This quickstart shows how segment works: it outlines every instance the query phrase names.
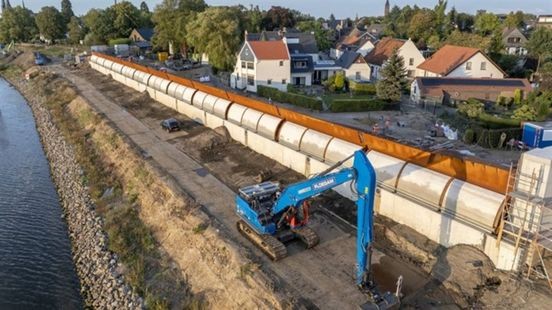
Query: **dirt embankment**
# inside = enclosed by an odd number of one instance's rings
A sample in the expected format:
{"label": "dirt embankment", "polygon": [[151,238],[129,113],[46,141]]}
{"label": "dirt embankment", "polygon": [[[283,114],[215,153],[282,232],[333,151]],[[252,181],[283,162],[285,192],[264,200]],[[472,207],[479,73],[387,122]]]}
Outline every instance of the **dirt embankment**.
{"label": "dirt embankment", "polygon": [[[68,142],[60,142],[51,146],[57,150],[61,147],[74,148],[79,165],[71,166],[70,172],[78,174],[75,183],[71,183],[70,190],[83,189],[84,200],[75,200],[73,196],[66,197],[77,206],[86,206],[95,217],[83,219],[67,216],[68,226],[80,228],[71,234],[74,246],[77,237],[86,241],[88,247],[109,254],[108,259],[93,257],[106,265],[98,265],[78,256],[78,249],[74,249],[76,267],[88,268],[84,275],[80,273],[87,304],[99,308],[129,308],[129,304],[125,305],[98,304],[87,296],[95,292],[114,291],[115,297],[120,294],[118,288],[126,282],[131,284],[132,290],[122,290],[130,296],[141,295],[149,308],[192,308],[257,309],[262,308],[279,309],[284,307],[276,291],[255,272],[257,268],[234,243],[221,234],[220,226],[206,215],[192,198],[178,190],[175,182],[149,161],[145,160],[136,148],[90,107],[86,101],[75,93],[67,81],[53,74],[42,72],[29,80],[17,84],[30,101],[53,115],[52,120]],[[65,173],[59,176],[60,183],[69,178],[67,172],[70,160],[52,162],[53,173],[59,170]],[[21,80],[22,73],[14,69],[11,73],[14,81]],[[106,268],[115,279],[114,284],[110,284],[108,277],[102,272]],[[95,232],[83,232],[89,221],[94,225]],[[133,306],[140,307],[141,299],[137,299]],[[88,279],[88,274],[97,274],[98,277]],[[94,236],[103,236],[102,242]]]}

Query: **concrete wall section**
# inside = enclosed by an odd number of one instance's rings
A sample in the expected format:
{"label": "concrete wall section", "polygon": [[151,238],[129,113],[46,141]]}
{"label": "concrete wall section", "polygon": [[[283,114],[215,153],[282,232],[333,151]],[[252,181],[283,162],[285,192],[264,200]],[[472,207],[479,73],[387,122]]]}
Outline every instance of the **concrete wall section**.
{"label": "concrete wall section", "polygon": [[208,127],[213,129],[224,125],[224,119],[221,118],[216,116],[213,114],[205,112],[205,121],[204,125]]}
{"label": "concrete wall section", "polygon": [[176,103],[177,105],[177,100],[173,97],[163,93],[159,91],[156,91],[156,96],[155,100],[156,100],[168,107],[174,110],[177,110]]}
{"label": "concrete wall section", "polygon": [[[328,163],[333,164],[338,162],[352,155],[356,151],[360,149],[358,145],[347,142],[340,139],[334,138],[329,143],[326,151],[324,160]],[[352,167],[353,161],[353,157],[346,162],[345,162],[343,166]]]}
{"label": "concrete wall section", "polygon": [[305,153],[312,155],[318,159],[323,160],[325,155],[326,149],[330,141],[333,137],[330,136],[311,129],[308,129],[304,134],[301,140],[299,150]]}
{"label": "concrete wall section", "polygon": [[245,112],[248,108],[242,105],[238,104],[233,104],[229,107],[227,115],[227,120],[241,125],[242,119]]}
{"label": "concrete wall section", "polygon": [[227,129],[231,137],[236,141],[244,145],[247,145],[247,130],[241,127],[241,126],[229,121],[224,121],[224,125]]}
{"label": "concrete wall section", "polygon": [[209,113],[213,113],[215,102],[220,98],[211,95],[207,95],[204,99],[202,108],[205,112]]}
{"label": "concrete wall section", "polygon": [[278,128],[283,121],[281,118],[278,118],[267,114],[263,114],[265,115],[262,115],[258,123],[257,128],[257,133],[275,141]]}
{"label": "concrete wall section", "polygon": [[202,109],[203,107],[203,103],[204,99],[209,95],[201,91],[197,91],[193,97],[192,102],[193,105],[198,108]]}
{"label": "concrete wall section", "polygon": [[263,113],[255,110],[251,109],[248,108],[244,113],[242,119],[241,124],[246,128],[254,132],[256,132],[259,121],[263,115]]}
{"label": "concrete wall section", "polygon": [[445,190],[450,179],[450,177],[421,167],[413,164],[409,164],[404,167],[400,175],[396,189],[402,192],[409,193],[429,204],[436,206],[440,205],[441,198]]}
{"label": "concrete wall section", "polygon": [[215,103],[213,110],[213,114],[223,119],[226,119],[228,110],[232,103],[231,101],[225,99],[219,98]]}
{"label": "concrete wall section", "polygon": [[187,116],[193,120],[201,124],[205,124],[205,112],[198,108],[188,104],[183,103],[182,101],[178,101],[177,104],[178,112]]}
{"label": "concrete wall section", "polygon": [[294,150],[299,150],[300,145],[303,134],[307,131],[306,127],[302,126],[286,121],[281,127],[278,138],[278,142],[289,147],[290,147]]}
{"label": "concrete wall section", "polygon": [[378,181],[382,183],[387,187],[395,189],[396,182],[400,172],[402,168],[406,163],[403,161],[395,158],[375,151],[368,152],[368,157],[370,161],[375,168]]}

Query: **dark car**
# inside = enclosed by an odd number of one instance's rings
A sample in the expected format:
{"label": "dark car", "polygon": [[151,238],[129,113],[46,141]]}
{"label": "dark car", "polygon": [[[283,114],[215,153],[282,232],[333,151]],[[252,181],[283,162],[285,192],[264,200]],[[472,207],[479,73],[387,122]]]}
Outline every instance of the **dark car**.
{"label": "dark car", "polygon": [[162,121],[161,124],[162,128],[168,132],[176,131],[180,130],[180,122],[177,120],[173,118],[172,118]]}

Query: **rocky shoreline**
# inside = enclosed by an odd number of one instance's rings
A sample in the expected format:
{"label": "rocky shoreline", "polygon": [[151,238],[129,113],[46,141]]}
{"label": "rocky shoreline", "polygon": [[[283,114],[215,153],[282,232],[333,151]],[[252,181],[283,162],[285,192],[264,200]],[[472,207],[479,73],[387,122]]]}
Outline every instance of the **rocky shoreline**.
{"label": "rocky shoreline", "polygon": [[95,205],[88,192],[88,188],[83,184],[82,179],[84,172],[77,162],[73,147],[66,142],[62,134],[54,123],[49,111],[44,105],[45,98],[33,96],[25,81],[15,80],[6,78],[26,99],[32,110],[43,148],[49,161],[52,178],[56,186],[69,232],[72,246],[72,256],[81,286],[80,290],[86,306],[96,309],[144,309],[144,300],[133,292],[129,285],[125,283],[117,255],[109,251],[107,235],[103,230],[103,219],[95,212]]}

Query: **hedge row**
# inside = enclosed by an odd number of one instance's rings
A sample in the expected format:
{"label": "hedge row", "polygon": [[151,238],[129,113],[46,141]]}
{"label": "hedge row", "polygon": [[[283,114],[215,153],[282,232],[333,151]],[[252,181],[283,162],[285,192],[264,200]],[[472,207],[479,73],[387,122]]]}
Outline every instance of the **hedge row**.
{"label": "hedge row", "polygon": [[108,41],[108,45],[111,46],[123,44],[128,44],[129,46],[132,42],[132,40],[128,38],[115,38],[117,39],[112,39]]}
{"label": "hedge row", "polygon": [[[522,128],[496,129],[490,129],[474,128],[474,136],[472,141],[482,147],[487,148],[495,149],[500,147],[505,148],[508,141],[512,139],[520,140],[522,136]],[[502,145],[500,145],[500,138],[503,133],[507,135]]]}
{"label": "hedge row", "polygon": [[382,100],[374,98],[375,99],[337,99],[333,100],[330,108],[332,112],[352,112],[375,111],[380,111],[384,109],[386,105],[386,102]]}
{"label": "hedge row", "polygon": [[288,103],[294,105],[321,111],[323,108],[322,101],[316,98],[306,96],[298,94],[283,92],[275,88],[259,85],[257,88],[257,94],[262,97],[269,98],[272,100],[284,103]]}
{"label": "hedge row", "polygon": [[350,88],[352,91],[354,95],[375,95],[376,93],[376,88],[375,84],[369,83],[360,83],[352,81],[350,83]]}
{"label": "hedge row", "polygon": [[486,113],[481,113],[478,117],[478,119],[484,123],[488,128],[495,129],[513,127],[520,127],[520,121],[518,120],[507,118],[502,118],[493,116]]}

